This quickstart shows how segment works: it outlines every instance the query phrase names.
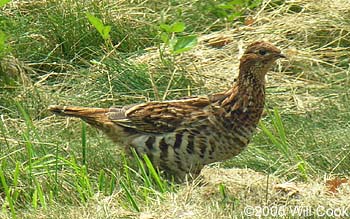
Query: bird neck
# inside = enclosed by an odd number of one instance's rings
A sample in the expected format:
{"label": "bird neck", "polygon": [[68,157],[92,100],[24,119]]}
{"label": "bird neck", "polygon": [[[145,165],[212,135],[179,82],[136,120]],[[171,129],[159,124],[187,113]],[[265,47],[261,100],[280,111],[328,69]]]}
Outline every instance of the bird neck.
{"label": "bird neck", "polygon": [[224,110],[218,113],[223,117],[228,128],[232,128],[236,124],[240,124],[255,127],[259,120],[263,111],[265,99],[265,79],[261,79],[252,77],[249,75],[255,75],[251,72],[240,72],[238,80],[233,86],[233,87],[226,91],[219,103]]}
{"label": "bird neck", "polygon": [[238,104],[238,106],[233,108],[237,108],[239,105],[242,110],[244,112],[256,111],[259,108],[263,108],[265,99],[265,79],[260,79],[252,77],[247,77],[249,78],[239,78],[236,84],[236,85],[233,86],[233,90],[236,90],[234,96],[235,94],[235,98],[232,101],[230,105],[234,105]]}
{"label": "bird neck", "polygon": [[[265,96],[265,76],[266,74],[265,69],[259,68],[259,66],[253,65],[246,66],[242,64],[240,70],[237,82],[237,97],[240,98],[243,103],[242,105],[245,111],[256,110],[256,108],[262,108],[264,104]],[[248,63],[243,63],[246,64]]]}
{"label": "bird neck", "polygon": [[251,81],[237,81],[231,88],[222,94],[217,98],[214,97],[215,101],[225,109],[226,109],[226,112],[240,109],[241,111],[245,112],[251,109],[262,108],[264,104],[265,96],[265,83],[251,83]]}
{"label": "bird neck", "polygon": [[239,70],[238,80],[238,84],[241,86],[252,85],[261,86],[265,86],[265,76],[267,72],[271,65],[270,63],[256,62],[253,61],[255,60],[244,58],[244,56],[241,60]]}

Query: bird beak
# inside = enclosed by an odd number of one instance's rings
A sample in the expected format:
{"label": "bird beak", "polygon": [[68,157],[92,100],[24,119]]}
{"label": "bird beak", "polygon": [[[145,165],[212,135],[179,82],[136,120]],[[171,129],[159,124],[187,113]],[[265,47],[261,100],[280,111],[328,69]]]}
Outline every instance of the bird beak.
{"label": "bird beak", "polygon": [[285,54],[280,53],[276,55],[278,59],[279,58],[283,58],[287,59],[287,56],[283,55]]}

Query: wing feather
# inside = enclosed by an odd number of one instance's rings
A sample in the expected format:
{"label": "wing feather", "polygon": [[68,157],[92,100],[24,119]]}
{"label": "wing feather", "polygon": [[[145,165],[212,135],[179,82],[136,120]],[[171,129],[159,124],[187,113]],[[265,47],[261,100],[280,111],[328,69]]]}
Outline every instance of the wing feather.
{"label": "wing feather", "polygon": [[185,124],[191,123],[208,117],[208,106],[210,106],[210,100],[206,97],[198,97],[194,98],[174,101],[154,102],[150,102],[131,106],[124,108],[112,108],[108,114],[110,120],[118,125],[136,130],[137,131],[151,133],[165,133],[173,131]]}

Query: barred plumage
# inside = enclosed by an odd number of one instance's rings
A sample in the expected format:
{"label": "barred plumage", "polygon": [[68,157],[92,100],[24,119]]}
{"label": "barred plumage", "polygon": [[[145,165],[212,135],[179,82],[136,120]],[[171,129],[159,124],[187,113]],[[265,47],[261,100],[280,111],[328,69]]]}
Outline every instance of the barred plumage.
{"label": "barred plumage", "polygon": [[114,141],[128,149],[132,147],[140,154],[147,154],[155,166],[180,179],[184,178],[187,173],[198,174],[204,165],[214,162],[226,160],[239,154],[248,144],[260,119],[264,107],[265,91],[265,75],[273,63],[279,58],[285,57],[275,46],[266,42],[257,42],[248,46],[240,61],[240,70],[237,82],[227,91],[204,97],[196,97],[179,100],[157,102],[157,101],[127,106],[120,108],[108,108],[110,109],[66,106],[50,106],[49,110],[60,115],[77,117],[102,130]]}

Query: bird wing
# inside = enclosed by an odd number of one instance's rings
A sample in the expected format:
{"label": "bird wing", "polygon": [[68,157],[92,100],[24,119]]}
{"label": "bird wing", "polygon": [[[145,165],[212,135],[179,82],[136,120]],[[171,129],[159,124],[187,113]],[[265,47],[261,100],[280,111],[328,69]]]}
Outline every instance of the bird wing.
{"label": "bird wing", "polygon": [[206,119],[208,115],[207,107],[210,105],[210,101],[208,97],[197,97],[188,99],[174,101],[152,102],[145,103],[123,108],[111,108],[108,114],[109,119],[116,124],[124,127],[133,129],[137,131],[149,133],[158,133],[156,134],[171,132],[185,124],[189,124],[199,120]]}

